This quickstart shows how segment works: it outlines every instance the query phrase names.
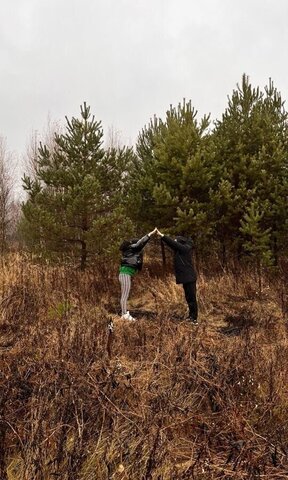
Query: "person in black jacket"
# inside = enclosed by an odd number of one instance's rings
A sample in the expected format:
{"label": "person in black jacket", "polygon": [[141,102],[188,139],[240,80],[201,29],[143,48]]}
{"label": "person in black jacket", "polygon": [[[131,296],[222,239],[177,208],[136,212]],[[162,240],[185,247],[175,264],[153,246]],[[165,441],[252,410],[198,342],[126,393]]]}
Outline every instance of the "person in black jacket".
{"label": "person in black jacket", "polygon": [[175,240],[168,236],[163,234],[157,229],[158,236],[161,236],[162,241],[172,249],[174,253],[174,270],[177,284],[182,284],[189,310],[189,315],[188,320],[192,322],[194,325],[198,325],[198,309],[196,291],[196,285],[197,275],[193,263],[192,256],[193,243],[191,237],[178,236]]}
{"label": "person in black jacket", "polygon": [[127,308],[127,302],[129,297],[131,286],[131,277],[135,275],[137,272],[141,271],[143,263],[143,250],[145,246],[157,229],[155,228],[154,230],[138,240],[139,239],[125,240],[123,241],[120,247],[120,250],[122,254],[121,262],[119,272],[119,279],[121,287],[121,298],[120,302],[121,306],[121,318],[131,321],[135,320],[130,314]]}

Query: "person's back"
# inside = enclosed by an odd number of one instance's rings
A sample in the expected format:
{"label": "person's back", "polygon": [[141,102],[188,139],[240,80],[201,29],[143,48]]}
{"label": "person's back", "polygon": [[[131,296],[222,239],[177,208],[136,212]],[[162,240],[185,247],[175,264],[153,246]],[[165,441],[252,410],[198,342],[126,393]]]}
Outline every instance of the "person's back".
{"label": "person's back", "polygon": [[[197,277],[196,271],[193,262],[192,257],[193,243],[191,237],[186,237],[180,236],[176,237],[176,241],[164,236],[163,241],[173,249],[174,253],[174,268],[176,280],[176,284],[184,284],[184,283],[196,281]],[[172,240],[173,244],[169,241]]]}
{"label": "person's back", "polygon": [[174,271],[177,285],[182,283],[189,310],[189,316],[188,320],[192,321],[193,324],[197,325],[198,312],[198,308],[196,296],[196,286],[197,274],[193,263],[192,256],[193,243],[190,237],[177,236],[175,240],[168,236],[162,234],[158,230],[158,234],[162,237],[162,240],[174,251]]}
{"label": "person's back", "polygon": [[129,266],[134,268],[139,271],[142,269],[143,261],[143,249],[145,245],[150,238],[146,235],[139,240],[137,239],[133,239],[130,241],[125,241],[121,244],[120,249],[122,253],[121,266]]}

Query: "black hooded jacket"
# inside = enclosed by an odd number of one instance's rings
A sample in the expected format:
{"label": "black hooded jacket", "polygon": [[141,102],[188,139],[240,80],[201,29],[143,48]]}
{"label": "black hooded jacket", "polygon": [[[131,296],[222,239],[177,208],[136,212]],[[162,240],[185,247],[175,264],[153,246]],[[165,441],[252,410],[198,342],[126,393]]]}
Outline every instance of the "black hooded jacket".
{"label": "black hooded jacket", "polygon": [[142,269],[143,261],[143,249],[147,243],[150,239],[149,235],[146,235],[139,240],[125,241],[121,245],[120,249],[122,253],[121,266],[128,266],[136,268],[140,271]]}
{"label": "black hooded jacket", "polygon": [[176,241],[165,235],[162,238],[163,242],[167,244],[174,252],[174,268],[176,280],[176,284],[182,284],[191,282],[196,281],[197,277],[196,271],[192,259],[192,254],[193,244],[192,239],[184,237],[176,237]]}

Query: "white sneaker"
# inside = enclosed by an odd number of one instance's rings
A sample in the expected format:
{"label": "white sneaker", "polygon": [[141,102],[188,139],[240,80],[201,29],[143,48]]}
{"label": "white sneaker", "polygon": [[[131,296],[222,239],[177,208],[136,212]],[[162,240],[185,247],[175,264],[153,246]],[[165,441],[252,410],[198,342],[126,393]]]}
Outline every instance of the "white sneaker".
{"label": "white sneaker", "polygon": [[130,314],[128,310],[126,313],[127,314],[122,315],[122,317],[120,318],[131,321],[135,321],[135,320]]}

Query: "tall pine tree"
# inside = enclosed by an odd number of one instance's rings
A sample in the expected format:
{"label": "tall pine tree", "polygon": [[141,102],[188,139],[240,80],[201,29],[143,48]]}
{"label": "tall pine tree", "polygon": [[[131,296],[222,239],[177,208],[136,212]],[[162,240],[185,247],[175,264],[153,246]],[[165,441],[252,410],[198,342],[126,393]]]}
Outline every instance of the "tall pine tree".
{"label": "tall pine tree", "polygon": [[132,149],[126,148],[111,148],[105,151],[102,146],[103,140],[103,132],[100,121],[96,121],[94,116],[91,117],[90,108],[85,103],[81,108],[81,116],[70,120],[66,117],[67,126],[64,134],[55,134],[55,141],[52,149],[44,145],[40,144],[36,166],[36,175],[34,179],[24,175],[24,187],[28,194],[28,200],[23,204],[24,222],[24,230],[32,248],[42,252],[48,252],[57,255],[79,258],[81,270],[94,255],[111,253],[120,240],[132,230],[131,222],[126,214],[124,202],[125,190],[134,156]]}
{"label": "tall pine tree", "polygon": [[240,228],[243,217],[255,199],[261,203],[263,214],[261,224],[263,229],[271,231],[270,240],[270,249],[274,254],[274,258],[284,249],[285,226],[287,218],[287,210],[285,206],[285,196],[287,200],[287,139],[287,116],[281,96],[271,81],[262,93],[259,88],[253,88],[247,76],[243,75],[242,82],[233,93],[229,99],[228,106],[220,121],[216,122],[213,137],[215,148],[215,158],[212,171],[214,185],[210,195],[211,204],[214,208],[215,228],[215,236],[220,243],[224,262],[227,250],[231,253],[242,253],[244,239]]}
{"label": "tall pine tree", "polygon": [[156,225],[162,228],[168,228],[170,233],[184,231],[191,233],[207,230],[207,222],[206,215],[203,211],[202,206],[208,198],[210,176],[208,167],[206,163],[208,146],[208,134],[209,118],[205,117],[199,122],[197,118],[197,112],[190,102],[184,101],[176,107],[171,106],[167,112],[165,120],[154,118],[142,131],[139,136],[136,148],[138,156],[138,173],[133,188],[139,201],[135,201],[138,218],[143,219],[151,226]]}

